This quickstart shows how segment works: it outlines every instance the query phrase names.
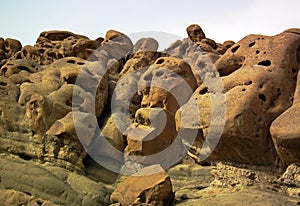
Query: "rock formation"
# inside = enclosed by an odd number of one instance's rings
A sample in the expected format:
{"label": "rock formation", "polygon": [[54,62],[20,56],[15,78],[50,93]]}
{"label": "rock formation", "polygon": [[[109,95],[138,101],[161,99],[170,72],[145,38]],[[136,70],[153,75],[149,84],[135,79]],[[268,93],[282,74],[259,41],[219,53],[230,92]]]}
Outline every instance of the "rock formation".
{"label": "rock formation", "polygon": [[[119,31],[110,30],[102,37],[92,40],[87,37],[67,31],[46,31],[41,33],[34,46],[28,45],[23,47],[18,40],[0,38],[0,201],[5,205],[171,205],[215,205],[221,202],[231,205],[239,201],[243,204],[251,205],[255,199],[257,205],[266,201],[269,205],[299,204],[299,189],[300,137],[298,111],[300,93],[300,29],[289,29],[275,36],[249,35],[236,43],[232,41],[218,43],[206,36],[200,25],[193,24],[186,29],[189,38],[176,41],[163,51],[158,51],[159,42],[151,37],[139,39],[136,43]],[[114,170],[98,163],[98,157],[104,159]],[[102,140],[106,140],[110,146],[104,145]],[[210,166],[201,166],[197,163]]]}

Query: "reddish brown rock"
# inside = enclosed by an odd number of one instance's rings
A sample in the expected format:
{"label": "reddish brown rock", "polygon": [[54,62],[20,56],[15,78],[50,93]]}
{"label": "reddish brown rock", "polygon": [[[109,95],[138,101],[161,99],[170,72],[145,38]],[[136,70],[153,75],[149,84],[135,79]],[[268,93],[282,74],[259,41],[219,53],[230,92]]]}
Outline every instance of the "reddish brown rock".
{"label": "reddish brown rock", "polygon": [[205,38],[205,35],[202,29],[199,25],[195,24],[193,24],[189,26],[186,29],[186,30],[190,39],[194,42],[198,42]]}
{"label": "reddish brown rock", "polygon": [[[215,150],[209,158],[211,160],[221,160],[244,163],[253,164],[276,165],[278,158],[269,132],[269,128],[274,119],[291,106],[291,97],[294,93],[296,82],[296,76],[299,69],[299,54],[300,34],[288,32],[284,32],[278,35],[270,37],[261,35],[249,35],[234,45],[216,62],[216,66],[221,75],[227,75],[222,80],[224,87],[224,95],[226,102],[226,110],[224,130]],[[212,122],[212,103],[217,108],[223,102],[211,102],[211,98],[214,92],[214,88],[209,88],[203,84],[194,93],[199,106],[200,115],[199,119],[201,123],[198,129],[204,133],[199,133],[198,137],[202,143],[213,125],[222,127],[220,120],[216,119]],[[237,58],[245,59],[239,64],[231,64]],[[218,117],[218,112],[213,116]]]}
{"label": "reddish brown rock", "polygon": [[300,149],[299,151],[300,145],[300,71],[298,74],[298,78],[296,90],[292,107],[286,111],[277,118],[275,120],[272,124],[270,128],[271,135],[275,145],[276,150],[280,158],[284,163],[288,165],[294,163],[300,163]]}
{"label": "reddish brown rock", "polygon": [[[159,108],[141,108],[136,112],[135,119],[135,124],[131,125],[131,129],[127,136],[127,140],[128,144],[125,150],[126,154],[131,155],[138,155],[143,156],[152,155],[160,152],[167,148],[170,144],[171,145],[176,136],[176,131],[174,125],[174,118],[167,110],[163,110]],[[149,161],[147,162],[142,162],[145,164],[150,164],[153,162]]]}
{"label": "reddish brown rock", "polygon": [[121,205],[129,205],[145,203],[151,205],[157,206],[162,205],[166,205],[166,206],[171,204],[174,197],[172,190],[172,186],[170,178],[166,172],[158,165],[152,165],[154,166],[147,167],[139,171],[139,172],[128,178],[123,182],[118,185],[116,189],[111,196],[111,203],[121,203]]}

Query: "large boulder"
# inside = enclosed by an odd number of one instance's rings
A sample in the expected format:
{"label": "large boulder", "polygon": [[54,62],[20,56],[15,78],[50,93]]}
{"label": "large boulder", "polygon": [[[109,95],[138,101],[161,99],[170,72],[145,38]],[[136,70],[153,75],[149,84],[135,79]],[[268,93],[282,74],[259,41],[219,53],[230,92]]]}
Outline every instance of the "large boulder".
{"label": "large boulder", "polygon": [[[139,172],[128,178],[123,182],[118,185],[116,189],[111,196],[110,199],[112,203],[121,203],[121,205],[129,205],[141,203],[158,206],[159,205],[170,205],[174,197],[172,190],[172,186],[170,178],[166,172],[162,170],[162,168],[158,165],[152,165],[154,166],[147,167],[139,171]],[[154,171],[161,171],[157,172]]]}
{"label": "large boulder", "polygon": [[[220,91],[214,87],[218,83],[213,84],[214,79],[207,85],[204,83],[196,90],[191,100],[197,101],[200,113],[199,117],[200,125],[191,125],[195,121],[190,117],[190,123],[182,127],[200,130],[198,137],[199,149],[203,146],[203,142],[208,134],[214,134],[216,127],[224,133],[213,135],[206,145],[206,150],[213,152],[209,158],[211,160],[222,160],[242,163],[264,165],[274,165],[278,164],[278,159],[269,130],[271,124],[279,115],[290,107],[292,102],[290,98],[294,93],[296,82],[296,76],[299,69],[299,52],[300,36],[297,32],[286,31],[276,36],[250,35],[244,38],[229,49],[216,63],[216,67],[223,77],[222,79],[224,90],[219,94],[224,94],[224,98],[214,98],[215,93]],[[222,121],[222,114],[219,106],[227,108]],[[218,135],[221,135],[220,141],[218,142]],[[189,107],[185,107],[184,110],[189,110]],[[179,117],[177,122],[181,122]],[[215,144],[217,147],[213,151]]]}
{"label": "large boulder", "polygon": [[298,74],[298,78],[296,90],[292,107],[286,111],[277,118],[275,120],[272,124],[270,128],[271,135],[275,145],[276,150],[280,158],[285,164],[298,163],[300,162],[300,150],[299,152],[300,144],[300,71]]}

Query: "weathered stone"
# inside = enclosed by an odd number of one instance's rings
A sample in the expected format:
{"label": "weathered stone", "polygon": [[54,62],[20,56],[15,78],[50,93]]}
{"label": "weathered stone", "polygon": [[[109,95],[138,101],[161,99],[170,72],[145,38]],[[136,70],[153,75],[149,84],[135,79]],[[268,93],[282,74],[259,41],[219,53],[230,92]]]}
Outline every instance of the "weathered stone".
{"label": "weathered stone", "polygon": [[[125,150],[126,154],[131,155],[136,155],[145,156],[155,154],[160,152],[167,148],[172,143],[176,136],[176,131],[174,125],[174,120],[172,115],[166,110],[159,108],[141,108],[136,112],[135,119],[135,124],[131,125],[131,130],[128,134],[127,139],[128,144]],[[151,161],[142,163],[146,164],[151,164]],[[165,159],[167,162],[167,157]],[[156,159],[153,161],[157,161]]]}
{"label": "weathered stone", "polygon": [[101,135],[107,139],[110,144],[120,151],[123,151],[126,145],[126,139],[120,131],[115,122],[115,118],[112,116],[110,116],[106,121],[104,125],[101,130]]}
{"label": "weathered stone", "polygon": [[195,90],[197,86],[195,78],[189,65],[183,61],[177,58],[173,57],[161,57],[156,60],[142,76],[139,82],[140,89],[142,88],[139,92],[141,93],[143,98],[141,103],[142,107],[156,107],[163,108],[169,111],[171,115],[175,115],[175,113],[178,109],[180,104],[184,104],[189,98],[191,94],[189,93]]}
{"label": "weathered stone", "polygon": [[300,105],[300,73],[299,71],[296,90],[294,96],[293,106],[286,111],[277,118],[275,119],[270,128],[270,132],[275,145],[276,150],[281,160],[286,164],[299,163],[300,161],[300,150],[299,152],[300,144],[300,109],[299,111]]}
{"label": "weathered stone", "polygon": [[73,54],[77,57],[84,59],[88,59],[91,55],[93,51],[100,47],[102,45],[99,42],[82,38],[83,39],[79,39],[73,46]]}
{"label": "weathered stone", "polygon": [[151,38],[142,38],[138,40],[135,44],[133,48],[133,53],[135,53],[139,51],[149,51],[156,52],[158,48],[159,44],[158,43],[155,39]]}
{"label": "weathered stone", "polygon": [[[223,75],[225,70],[228,75],[222,78],[224,89],[223,93],[226,100],[226,113],[224,119],[224,130],[222,128],[222,124],[219,118],[220,114],[218,109],[212,114],[212,104],[216,108],[225,107],[225,102],[220,101],[210,102],[215,90],[213,83],[210,89],[205,83],[197,89],[194,94],[198,105],[200,115],[199,118],[201,125],[194,127],[200,129],[204,133],[199,132],[198,138],[203,142],[210,131],[211,126],[215,126],[224,131],[223,132],[219,141],[215,149],[208,147],[207,149],[213,152],[209,158],[211,160],[220,160],[252,164],[277,165],[277,155],[271,138],[269,132],[269,128],[274,119],[291,106],[290,96],[294,93],[297,72],[299,69],[299,60],[297,60],[297,52],[300,41],[300,35],[288,32],[284,32],[280,34],[272,37],[257,35],[251,35],[246,37],[240,41],[223,55],[216,63],[217,68]],[[240,69],[237,67],[229,71],[227,65],[231,66],[231,60],[237,57],[241,57],[245,58]],[[216,119],[212,121],[212,115]],[[194,128],[191,124],[189,128]],[[190,119],[191,123],[195,121]]]}
{"label": "weathered stone", "polygon": [[[116,189],[111,196],[111,203],[121,203],[121,205],[131,205],[135,204],[144,203],[152,205],[170,205],[173,199],[174,195],[172,191],[172,186],[170,178],[166,172],[158,165],[152,165],[154,166],[147,167],[139,171],[139,172],[128,178],[123,182],[118,185]],[[154,171],[161,171],[157,172]]]}
{"label": "weathered stone", "polygon": [[13,75],[13,74],[17,74],[21,72],[22,72],[22,75],[25,76],[24,72],[33,73],[39,72],[42,71],[42,67],[35,62],[31,60],[25,60],[18,59],[14,60],[11,60],[6,62],[6,64],[1,67],[0,71],[0,75],[3,76],[9,77]]}
{"label": "weathered stone", "polygon": [[10,58],[11,57],[16,53],[22,49],[22,45],[21,45],[20,41],[19,41],[15,39],[7,38],[6,40],[5,38],[4,44],[4,48],[7,54],[6,53],[7,58]]}
{"label": "weathered stone", "polygon": [[[18,158],[6,157],[1,156],[0,161],[1,164],[0,169],[1,175],[0,190],[5,192],[0,194],[0,200],[4,196],[6,201],[13,204],[15,200],[25,204],[32,205],[51,205],[83,205],[87,206],[94,205],[109,205],[109,196],[112,191],[112,189],[103,185],[102,183],[95,182],[80,174],[74,173],[62,168],[37,164],[29,161],[22,160]],[[12,190],[4,190],[9,187]],[[9,197],[7,193],[14,195]],[[19,193],[13,192],[15,191],[19,191]]]}
{"label": "weathered stone", "polygon": [[188,35],[190,39],[194,42],[198,42],[205,38],[205,35],[202,29],[199,25],[195,24],[191,24],[193,25],[188,26],[186,29]]}
{"label": "weathered stone", "polygon": [[131,41],[127,36],[120,32],[114,30],[110,30],[106,32],[106,33],[104,41],[102,42],[103,48],[106,51],[114,58],[118,59],[119,60],[124,57],[125,57],[126,54],[130,52],[133,46],[132,42]]}

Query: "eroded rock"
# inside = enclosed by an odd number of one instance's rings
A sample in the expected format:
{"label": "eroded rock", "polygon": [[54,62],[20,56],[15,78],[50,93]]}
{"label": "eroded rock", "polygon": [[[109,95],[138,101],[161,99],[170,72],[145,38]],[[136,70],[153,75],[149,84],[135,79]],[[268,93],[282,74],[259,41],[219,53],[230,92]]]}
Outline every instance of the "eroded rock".
{"label": "eroded rock", "polygon": [[[139,204],[144,203],[152,205],[170,205],[173,199],[174,195],[172,191],[172,186],[170,178],[166,172],[158,165],[152,165],[154,166],[147,167],[141,170],[118,185],[116,189],[112,194],[110,199],[112,203],[121,203],[121,205],[126,205]],[[152,174],[152,171],[156,170],[162,170],[162,172]]]}

